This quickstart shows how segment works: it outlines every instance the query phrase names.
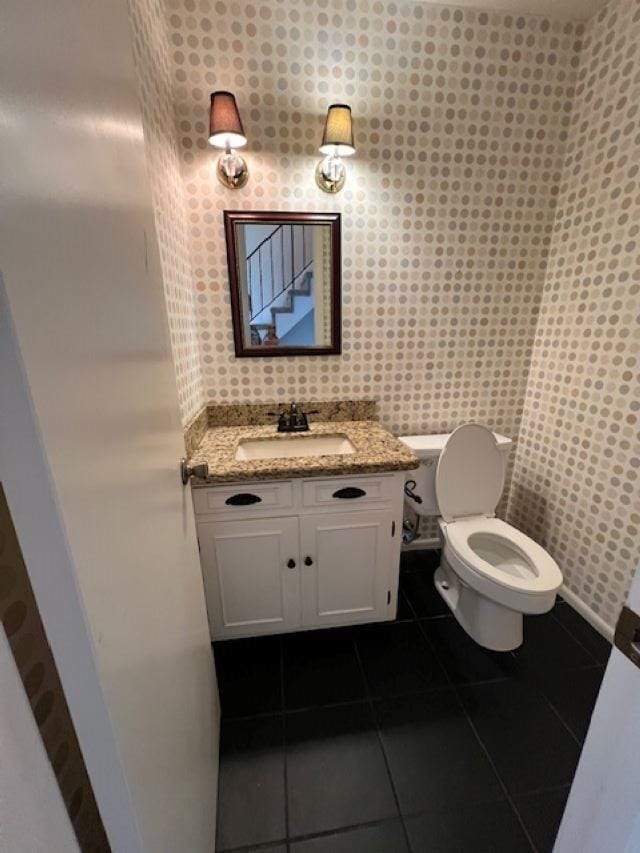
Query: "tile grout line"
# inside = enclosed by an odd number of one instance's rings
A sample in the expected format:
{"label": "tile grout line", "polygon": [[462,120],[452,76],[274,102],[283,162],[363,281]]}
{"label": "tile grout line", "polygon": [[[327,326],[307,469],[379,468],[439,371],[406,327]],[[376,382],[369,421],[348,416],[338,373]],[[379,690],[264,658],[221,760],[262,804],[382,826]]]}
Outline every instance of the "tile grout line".
{"label": "tile grout line", "polygon": [[253,845],[223,849],[218,853],[251,853],[265,849],[271,848],[275,845],[286,845],[287,843],[298,843],[319,838],[326,838],[335,835],[345,835],[356,830],[383,826],[392,823],[397,822],[400,818],[396,816],[367,821],[363,822],[311,833],[306,833],[292,836],[288,839],[284,838],[260,843]]}
{"label": "tile grout line", "polygon": [[[595,663],[592,665],[602,665],[588,647],[559,619],[553,611],[550,612],[553,619],[572,639],[575,642],[584,650]],[[564,602],[565,607],[572,607],[565,602]],[[581,615],[571,608],[573,612],[579,616]]]}
{"label": "tile grout line", "polygon": [[390,783],[397,811],[401,824],[408,852],[412,851],[412,847],[409,836],[408,831],[400,805],[399,799],[382,737],[380,728],[377,716],[375,712],[374,703],[371,693],[370,687],[355,638],[352,638],[353,646],[365,687],[366,700],[375,726],[376,734],[383,758],[386,770]]}
{"label": "tile grout line", "polygon": [[503,792],[506,799],[515,815],[518,822],[533,853],[539,853],[538,849],[534,843],[532,838],[501,776],[498,771],[496,766],[469,715],[460,695],[458,688],[451,679],[448,672],[438,656],[437,652],[426,633],[419,624],[420,630],[428,646],[432,651],[442,669],[466,720],[489,763]]}
{"label": "tile grout line", "polygon": [[[400,819],[399,817],[388,817],[339,827],[312,833],[293,836],[288,841],[298,843],[319,838],[327,838],[336,835],[345,835],[356,830],[366,828],[379,827],[396,821]],[[244,853],[244,849],[241,851],[232,851],[229,853]],[[221,852],[226,853],[226,851]]]}
{"label": "tile grout line", "polygon": [[468,715],[465,707],[461,700],[457,689],[454,687],[454,692],[462,708],[464,714],[480,746],[487,758],[499,783],[503,790],[506,799],[515,815],[518,822],[533,852],[538,853],[538,850],[508,789],[497,769],[497,768],[478,732],[476,727]]}
{"label": "tile grout line", "polygon": [[271,851],[274,846],[283,845],[287,848],[287,839],[278,839],[274,841],[263,842],[253,845],[239,847],[227,848],[218,851],[217,849],[215,853],[259,853],[264,850]]}
{"label": "tile grout line", "polygon": [[[242,716],[232,716],[224,717],[225,722],[247,722],[253,720],[263,720],[283,716],[290,717],[300,714],[312,712],[321,709],[330,709],[346,707],[356,704],[366,704],[369,700],[365,697],[356,697],[339,701],[306,706],[287,709],[283,712],[279,710]],[[388,696],[372,694],[372,701],[376,701],[388,698],[393,699],[399,699],[448,690],[452,686],[448,683],[418,688],[395,693]],[[482,686],[502,683],[509,680],[509,676],[495,678],[469,682],[468,686]],[[442,668],[439,660],[438,665]]]}
{"label": "tile grout line", "polygon": [[[567,732],[576,743],[581,751],[584,743],[573,731],[560,712],[546,694],[538,680],[534,677],[530,683],[532,688],[538,693]],[[573,640],[594,660],[596,659],[587,648],[581,644],[568,628],[567,628],[552,614],[552,618],[565,632]],[[597,663],[590,663],[579,666],[567,668],[566,673],[595,669],[603,666]],[[513,656],[517,659],[516,655],[512,652]]]}
{"label": "tile grout line", "polygon": [[[337,708],[355,704],[368,702],[366,696],[358,698],[357,697],[335,702],[324,703],[297,708],[292,708],[285,711],[286,716],[292,716],[301,713],[305,713],[321,709]],[[428,692],[447,689],[448,685],[438,685],[430,687],[423,687],[412,690],[407,690],[392,694],[394,698],[401,698],[407,696],[413,696]],[[376,694],[372,694],[373,701],[386,698],[384,695],[377,696]],[[279,712],[273,712],[270,716],[277,715]],[[251,719],[251,716],[246,718],[233,718],[236,719]],[[481,682],[484,683],[494,683],[492,682]]]}
{"label": "tile grout line", "polygon": [[[269,849],[276,845],[284,845],[329,837],[335,835],[344,835],[358,829],[384,826],[402,819],[401,815],[397,817],[383,818],[339,827],[312,833],[296,835],[289,838],[282,838],[247,846],[228,848],[220,851],[220,853],[256,853],[264,849]],[[570,787],[569,784],[539,788],[527,792],[523,797],[535,796],[542,793],[558,792]],[[418,817],[429,814],[429,810],[418,809],[407,812],[407,817]],[[492,802],[504,802],[503,797]],[[363,701],[354,704],[367,704]]]}
{"label": "tile grout line", "polygon": [[[589,656],[591,663],[569,668],[565,671],[571,672],[602,668],[606,670],[606,665],[601,664],[594,655],[567,626],[565,626],[552,610],[550,614],[553,620],[563,631],[568,636]],[[560,712],[546,694],[543,688],[538,681],[534,678],[531,686],[542,698],[565,729],[576,743],[581,751],[584,743],[573,731]],[[564,600],[560,606],[570,607]],[[516,658],[516,656],[512,651],[512,655]]]}
{"label": "tile grout line", "polygon": [[[407,605],[411,614],[412,614],[411,618],[407,620],[399,620],[402,621],[414,621],[418,618],[416,614],[409,596],[408,596],[406,592],[402,587],[402,579],[403,578],[399,577],[398,584],[398,601],[402,594],[403,599]],[[397,620],[397,609],[396,611],[396,622]]]}
{"label": "tile grout line", "polygon": [[284,644],[281,637],[279,643],[279,659],[280,681],[281,705],[282,734],[283,744],[283,770],[284,792],[284,807],[286,847],[287,853],[289,853],[290,847],[289,841],[290,837],[289,798],[288,767],[287,756],[288,752],[287,745],[287,723],[285,691]]}
{"label": "tile grout line", "polygon": [[[239,722],[262,719],[268,719],[272,717],[285,716],[290,717],[299,714],[312,712],[321,709],[339,708],[355,704],[368,702],[366,697],[360,698],[356,697],[339,701],[321,703],[299,707],[287,708],[283,711],[276,710],[241,716],[224,716],[225,721],[232,722]],[[395,692],[389,697],[372,694],[373,701],[388,698],[402,698],[449,689],[450,683],[446,683]],[[481,686],[502,683],[509,680],[513,676],[499,676],[497,677],[468,682],[468,686]],[[590,665],[575,671],[581,671],[599,667]],[[438,666],[443,669],[441,662],[437,659]],[[407,624],[405,621],[398,624]]]}
{"label": "tile grout line", "polygon": [[[583,743],[573,731],[557,709],[544,692],[542,688],[536,682],[533,685],[534,690],[539,694],[563,726],[578,746],[581,753]],[[566,672],[570,672],[573,670],[569,670]]]}

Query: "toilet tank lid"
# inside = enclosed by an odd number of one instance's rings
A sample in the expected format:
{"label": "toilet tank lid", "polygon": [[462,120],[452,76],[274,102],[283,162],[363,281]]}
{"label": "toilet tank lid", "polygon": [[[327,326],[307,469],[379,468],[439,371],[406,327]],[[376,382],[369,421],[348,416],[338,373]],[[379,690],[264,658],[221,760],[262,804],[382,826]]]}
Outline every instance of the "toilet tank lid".
{"label": "toilet tank lid", "polygon": [[[439,434],[400,436],[399,440],[415,452],[419,458],[438,457],[451,433],[442,433]],[[493,432],[499,449],[506,451],[512,444],[512,439],[495,432]]]}

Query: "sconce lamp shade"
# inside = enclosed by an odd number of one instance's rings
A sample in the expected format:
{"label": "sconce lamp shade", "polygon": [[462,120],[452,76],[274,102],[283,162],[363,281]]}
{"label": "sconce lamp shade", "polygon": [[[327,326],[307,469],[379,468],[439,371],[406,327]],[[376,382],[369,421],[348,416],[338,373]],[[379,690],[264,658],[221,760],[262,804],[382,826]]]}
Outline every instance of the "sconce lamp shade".
{"label": "sconce lamp shade", "polygon": [[216,91],[211,94],[210,127],[209,143],[216,148],[239,148],[245,146],[247,141],[236,103],[235,97],[232,93],[224,91]]}
{"label": "sconce lamp shade", "polygon": [[348,105],[340,104],[334,104],[329,107],[326,120],[322,142],[319,150],[325,155],[349,156],[355,153],[351,113],[351,109]]}

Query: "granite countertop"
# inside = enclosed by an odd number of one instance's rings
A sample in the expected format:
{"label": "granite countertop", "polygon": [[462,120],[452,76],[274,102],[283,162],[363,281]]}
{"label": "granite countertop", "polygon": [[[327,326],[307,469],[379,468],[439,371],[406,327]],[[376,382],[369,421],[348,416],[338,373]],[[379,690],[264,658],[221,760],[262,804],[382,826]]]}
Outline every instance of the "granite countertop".
{"label": "granite countertop", "polygon": [[[198,447],[189,460],[190,467],[207,462],[210,474],[206,480],[193,478],[193,487],[237,481],[282,479],[311,476],[338,476],[358,473],[362,474],[415,469],[419,463],[413,452],[373,420],[311,422],[308,433],[278,433],[274,425],[248,425],[208,428]],[[283,439],[304,441],[305,437],[315,435],[339,435],[347,437],[356,448],[356,452],[351,454],[304,457],[257,459],[244,461],[236,460],[235,455],[239,442],[243,439]]]}

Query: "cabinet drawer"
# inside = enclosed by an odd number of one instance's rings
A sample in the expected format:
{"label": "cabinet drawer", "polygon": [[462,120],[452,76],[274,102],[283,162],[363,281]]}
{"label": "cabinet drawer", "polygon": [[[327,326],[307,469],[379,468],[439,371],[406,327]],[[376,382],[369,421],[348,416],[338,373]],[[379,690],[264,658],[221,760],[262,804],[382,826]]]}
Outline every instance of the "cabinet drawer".
{"label": "cabinet drawer", "polygon": [[193,489],[194,506],[196,514],[214,514],[226,517],[259,514],[275,510],[287,510],[293,507],[293,490],[291,481],[279,481],[271,483],[238,483],[208,488]]}
{"label": "cabinet drawer", "polygon": [[360,476],[323,479],[312,479],[303,481],[302,493],[303,507],[342,507],[346,509],[354,509],[367,505],[388,503],[393,500],[394,479],[393,475],[382,475],[378,476]]}

